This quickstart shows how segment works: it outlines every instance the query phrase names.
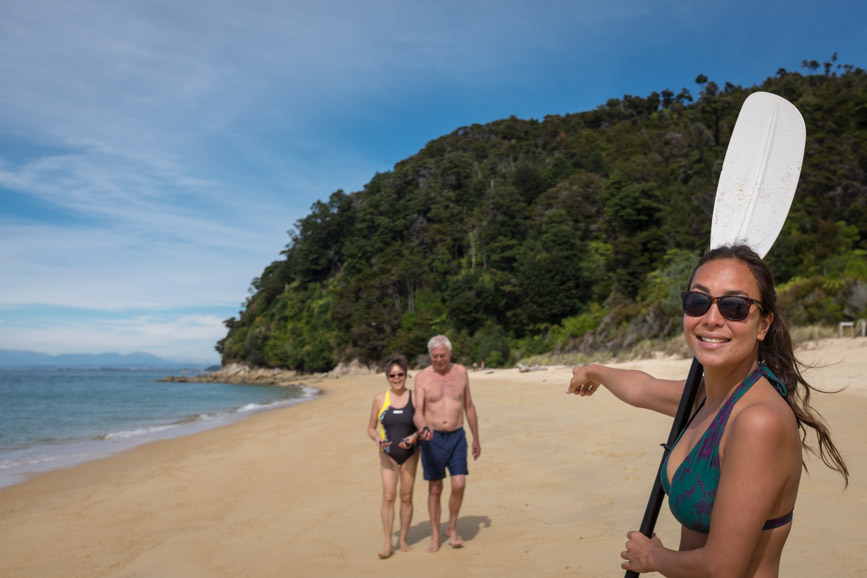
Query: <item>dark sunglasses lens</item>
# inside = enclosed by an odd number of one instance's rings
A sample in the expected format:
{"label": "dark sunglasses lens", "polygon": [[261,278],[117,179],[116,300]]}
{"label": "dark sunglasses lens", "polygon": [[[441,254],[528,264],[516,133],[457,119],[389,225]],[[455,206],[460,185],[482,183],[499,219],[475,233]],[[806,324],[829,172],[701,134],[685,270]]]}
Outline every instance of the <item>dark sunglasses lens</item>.
{"label": "dark sunglasses lens", "polygon": [[396,373],[388,374],[388,377],[391,378],[399,378],[404,377],[405,373],[401,372],[400,373]]}
{"label": "dark sunglasses lens", "polygon": [[723,297],[718,300],[718,305],[720,312],[727,320],[738,321],[745,319],[749,314],[751,302],[744,298],[733,296]]}
{"label": "dark sunglasses lens", "polygon": [[[743,321],[749,314],[751,305],[751,301],[745,298],[736,296],[719,297],[716,301],[720,314],[725,318],[732,321]],[[683,303],[683,310],[685,314],[694,317],[701,316],[707,313],[715,299],[705,294],[688,292],[682,295]]]}
{"label": "dark sunglasses lens", "polygon": [[705,314],[709,309],[712,302],[712,298],[706,295],[699,293],[684,293],[682,297],[683,301],[683,309],[684,313],[690,316],[700,316]]}

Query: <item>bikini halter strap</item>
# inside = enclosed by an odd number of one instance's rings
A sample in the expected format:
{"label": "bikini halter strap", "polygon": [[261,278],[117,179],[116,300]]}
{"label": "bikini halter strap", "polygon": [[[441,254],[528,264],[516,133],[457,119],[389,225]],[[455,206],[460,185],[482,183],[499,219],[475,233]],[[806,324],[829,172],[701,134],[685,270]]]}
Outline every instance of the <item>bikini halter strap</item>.
{"label": "bikini halter strap", "polygon": [[771,370],[768,366],[760,362],[758,367],[764,377],[768,380],[781,396],[785,398],[787,395],[787,387]]}

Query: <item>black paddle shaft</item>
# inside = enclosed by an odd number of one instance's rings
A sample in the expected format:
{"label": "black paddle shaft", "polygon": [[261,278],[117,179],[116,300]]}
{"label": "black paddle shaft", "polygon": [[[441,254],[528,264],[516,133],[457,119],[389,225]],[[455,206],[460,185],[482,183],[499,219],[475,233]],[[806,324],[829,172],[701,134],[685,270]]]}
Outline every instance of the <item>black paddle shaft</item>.
{"label": "black paddle shaft", "polygon": [[[693,408],[703,373],[703,366],[694,358],[683,390],[683,392],[669,435],[667,443],[663,445],[663,455],[653,485],[640,528],[641,533],[648,537],[652,537],[654,529],[664,497],[660,479],[662,468],[672,447],[676,443],[677,439],[686,426]],[[639,573],[628,569],[624,578],[637,578]]]}

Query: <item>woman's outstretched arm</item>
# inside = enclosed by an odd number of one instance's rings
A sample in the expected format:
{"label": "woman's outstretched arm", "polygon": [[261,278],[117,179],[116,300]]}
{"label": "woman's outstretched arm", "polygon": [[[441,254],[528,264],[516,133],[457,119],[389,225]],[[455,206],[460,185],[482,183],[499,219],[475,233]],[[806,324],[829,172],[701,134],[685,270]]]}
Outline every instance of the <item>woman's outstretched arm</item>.
{"label": "woman's outstretched arm", "polygon": [[619,399],[632,406],[651,410],[670,416],[675,416],[685,384],[685,380],[668,380],[658,379],[642,371],[613,368],[597,364],[586,364],[573,367],[573,373],[567,393],[585,396],[594,394],[599,387],[603,386]]}

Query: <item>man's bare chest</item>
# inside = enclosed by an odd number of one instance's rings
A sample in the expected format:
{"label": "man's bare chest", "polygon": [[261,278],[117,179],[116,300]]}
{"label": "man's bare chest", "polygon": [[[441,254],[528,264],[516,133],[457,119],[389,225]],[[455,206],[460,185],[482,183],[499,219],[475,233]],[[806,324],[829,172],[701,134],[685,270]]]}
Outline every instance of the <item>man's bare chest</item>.
{"label": "man's bare chest", "polygon": [[437,383],[430,383],[425,388],[425,401],[431,403],[435,403],[452,401],[461,402],[464,400],[465,392],[465,386],[461,383],[457,383],[444,381]]}

